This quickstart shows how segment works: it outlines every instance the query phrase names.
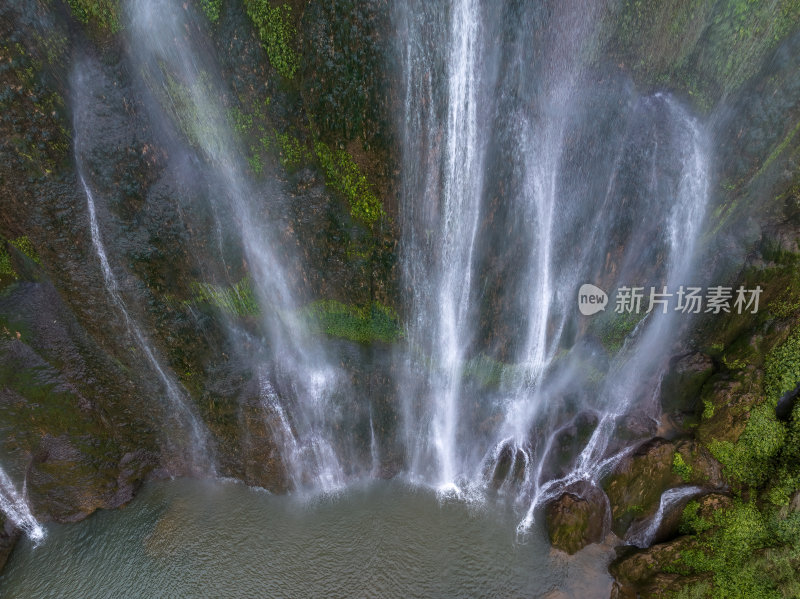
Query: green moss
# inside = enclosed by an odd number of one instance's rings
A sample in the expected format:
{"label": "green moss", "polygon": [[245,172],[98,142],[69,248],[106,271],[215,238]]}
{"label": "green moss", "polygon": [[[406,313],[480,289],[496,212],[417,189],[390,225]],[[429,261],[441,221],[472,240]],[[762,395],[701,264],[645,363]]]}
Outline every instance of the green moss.
{"label": "green moss", "polygon": [[800,381],[800,328],[783,343],[771,351],[765,359],[765,367],[764,390],[769,401],[776,402],[787,391],[794,389]]}
{"label": "green moss", "polygon": [[267,156],[276,154],[281,166],[289,173],[293,172],[313,159],[313,154],[297,135],[289,131],[280,132],[271,127],[265,109],[271,104],[269,97],[262,105],[257,105],[250,111],[244,111],[237,107],[228,110],[228,119],[231,126],[244,141],[249,144],[249,154],[247,158],[251,171],[256,174],[261,173]]}
{"label": "green moss", "polygon": [[463,372],[464,377],[476,380],[482,386],[495,386],[500,383],[504,373],[510,366],[482,354],[466,362]]}
{"label": "green moss", "polygon": [[241,317],[258,315],[260,311],[249,276],[232,286],[223,286],[200,282],[191,283],[192,295],[192,302],[209,304],[219,309],[230,316]]}
{"label": "green moss", "polygon": [[287,133],[275,133],[275,137],[279,151],[279,159],[282,165],[287,171],[292,172],[310,160],[310,154],[306,147],[295,137]]}
{"label": "green moss", "polygon": [[650,3],[639,0],[625,0],[620,13],[615,13],[616,41],[621,57],[647,84],[661,86],[667,85],[685,91],[702,111],[709,110],[717,98],[738,88],[759,68],[763,59],[777,44],[794,30],[800,20],[800,2],[796,0],[779,0],[768,2],[753,0],[667,0],[657,3]]}
{"label": "green moss", "polygon": [[[391,308],[374,301],[370,306],[357,306],[332,300],[317,300],[299,309],[295,316],[305,323],[309,332],[361,342],[381,341],[390,343],[399,340],[403,335],[396,312]],[[233,286],[226,286],[194,281],[191,285],[192,298],[183,302],[184,305],[203,304],[211,306],[232,317],[239,318],[261,315],[261,311],[250,277],[246,277]],[[175,299],[166,298],[167,302],[175,305]]]}
{"label": "green moss", "polygon": [[11,262],[11,258],[8,252],[0,245],[0,278],[3,278],[7,277],[16,280],[18,276]]}
{"label": "green moss", "polygon": [[690,482],[693,472],[692,466],[686,462],[681,454],[676,451],[673,456],[672,469],[673,473],[681,477],[682,480],[686,483]]}
{"label": "green moss", "polygon": [[[800,586],[797,567],[800,563],[800,514],[795,513],[784,519],[776,512],[766,512],[759,510],[755,503],[736,500],[730,508],[716,511],[709,517],[703,518],[698,513],[698,502],[689,502],[683,513],[682,531],[697,535],[695,548],[681,552],[678,563],[667,569],[683,574],[707,572],[712,574],[713,587],[705,589],[706,594],[697,595],[714,599],[751,599],[796,597]],[[700,583],[690,583],[685,590],[687,592]]]}
{"label": "green moss", "polygon": [[42,264],[38,254],[27,236],[21,236],[9,242],[10,244],[31,260],[37,264]]}
{"label": "green moss", "polygon": [[[0,278],[4,278],[14,280],[18,279],[19,275],[13,265],[12,258],[10,254],[6,249],[4,241],[0,237]],[[41,264],[40,258],[38,254],[27,236],[21,236],[7,243],[36,264]]]}
{"label": "green moss", "polygon": [[244,0],[247,13],[257,30],[260,39],[267,53],[269,61],[279,74],[290,80],[294,77],[299,65],[299,57],[295,49],[296,30],[292,22],[292,13],[290,5],[271,6],[269,0]]}
{"label": "green moss", "polygon": [[92,22],[97,24],[101,29],[105,29],[115,33],[121,29],[121,25],[119,15],[119,5],[117,0],[66,0],[75,18],[85,24]]}
{"label": "green moss", "polygon": [[221,10],[222,0],[199,0],[201,9],[211,23],[216,23],[219,19]]}
{"label": "green moss", "polygon": [[371,226],[385,215],[380,201],[374,193],[366,177],[348,153],[343,150],[332,150],[328,145],[321,141],[315,141],[314,149],[329,185],[347,198],[350,206],[350,212],[353,218]]}
{"label": "green moss", "polygon": [[626,338],[630,334],[645,315],[645,313],[625,313],[619,314],[612,311],[606,311],[605,313],[591,322],[590,330],[600,341],[610,354],[615,354],[620,350]]}
{"label": "green moss", "polygon": [[346,304],[333,300],[318,300],[308,305],[301,310],[301,315],[308,324],[311,331],[358,342],[366,342],[381,341],[389,343],[399,340],[402,336],[402,332],[399,327],[397,314],[391,308],[374,301],[370,306],[360,307]]}
{"label": "green moss", "polygon": [[233,129],[240,135],[248,135],[252,130],[254,117],[252,113],[246,113],[236,106],[228,110],[228,119]]}
{"label": "green moss", "polygon": [[708,446],[713,455],[724,467],[724,472],[733,482],[756,487],[764,483],[770,475],[770,463],[782,449],[786,436],[785,425],[776,419],[774,403],[766,402],[751,410],[745,430],[736,442],[714,440]]}
{"label": "green moss", "polygon": [[713,417],[715,412],[715,408],[713,402],[709,399],[703,399],[703,406],[702,419],[707,420]]}
{"label": "green moss", "polygon": [[754,179],[758,178],[775,160],[779,156],[780,156],[789,145],[794,138],[798,131],[800,131],[800,121],[784,138],[775,148],[765,161],[759,170],[753,178]]}

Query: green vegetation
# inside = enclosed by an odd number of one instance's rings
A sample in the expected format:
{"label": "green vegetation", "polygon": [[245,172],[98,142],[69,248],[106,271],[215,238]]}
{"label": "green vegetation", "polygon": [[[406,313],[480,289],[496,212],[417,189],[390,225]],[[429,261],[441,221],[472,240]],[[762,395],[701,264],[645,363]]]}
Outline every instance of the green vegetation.
{"label": "green vegetation", "polygon": [[514,367],[493,359],[482,354],[471,359],[465,364],[463,373],[464,377],[474,379],[482,386],[495,386],[500,383],[505,371]]}
{"label": "green vegetation", "polygon": [[42,264],[38,254],[27,236],[21,236],[9,242],[13,246],[24,255],[37,264]]}
{"label": "green vegetation", "polygon": [[[800,407],[795,407],[788,422],[778,421],[775,411],[778,399],[787,391],[794,389],[800,379],[800,330],[796,330],[783,342],[770,351],[764,361],[764,401],[749,409],[749,418],[743,432],[735,442],[716,440],[709,443],[709,449],[722,464],[736,494],[730,507],[702,515],[698,501],[689,502],[683,514],[682,531],[696,536],[693,547],[681,553],[679,561],[671,566],[671,571],[686,575],[709,573],[711,582],[691,582],[678,596],[684,597],[739,598],[788,598],[800,595],[800,512],[787,509],[792,497],[800,488]],[[680,467],[676,453],[672,469],[679,474]]]}
{"label": "green vegetation", "polygon": [[[320,334],[362,342],[384,341],[389,343],[399,340],[402,336],[398,316],[394,310],[377,302],[362,307],[346,304],[333,300],[317,300],[299,309],[297,316],[305,323],[312,334]],[[239,318],[259,315],[261,312],[250,277],[246,277],[231,287],[201,282],[191,283],[192,297],[183,304],[208,304],[232,317]]]}
{"label": "green vegetation", "polygon": [[85,24],[91,21],[95,23],[102,29],[108,30],[112,33],[118,32],[121,28],[119,16],[119,5],[117,0],[66,0],[75,18]]}
{"label": "green vegetation", "polygon": [[[41,264],[41,259],[27,236],[20,236],[7,243],[36,264]],[[5,249],[3,240],[0,237],[0,278],[9,278],[15,281],[19,276],[13,266],[10,253]]]}
{"label": "green vegetation", "polygon": [[314,145],[314,149],[324,172],[328,183],[331,187],[341,193],[348,199],[350,206],[350,212],[353,218],[371,226],[385,215],[380,201],[374,193],[366,177],[348,153],[343,150],[332,150],[327,144],[317,140]]}
{"label": "green vegetation", "polygon": [[309,161],[311,157],[310,153],[304,145],[295,137],[287,133],[277,133],[276,131],[275,136],[279,153],[279,158],[282,166],[289,172],[295,171],[305,163]]}
{"label": "green vegetation", "polygon": [[777,509],[766,513],[759,510],[754,503],[736,499],[729,508],[715,511],[707,518],[700,515],[698,501],[692,501],[685,508],[681,527],[683,531],[697,536],[697,546],[682,552],[678,561],[669,569],[682,574],[711,573],[713,584],[710,588],[706,581],[691,583],[679,596],[710,597],[714,599],[786,599],[800,596],[800,577],[797,570],[800,565],[800,513],[794,512],[783,518]]}
{"label": "green vegetation", "polygon": [[632,69],[650,85],[668,85],[685,90],[701,110],[708,110],[720,95],[735,90],[754,74],[769,51],[796,28],[800,18],[800,2],[796,0],[778,0],[771,2],[752,0],[700,0],[688,2],[684,0],[668,0],[658,3],[647,3],[640,0],[626,0],[620,13],[614,15],[617,29],[616,39],[622,59],[630,61]]}
{"label": "green vegetation", "polygon": [[783,139],[774,149],[764,162],[753,178],[754,179],[758,178],[775,160],[779,156],[784,152],[800,129],[800,121]]}
{"label": "green vegetation", "polygon": [[373,302],[370,306],[359,307],[345,304],[334,300],[318,300],[308,305],[301,310],[301,314],[309,325],[310,331],[359,342],[381,341],[389,343],[399,340],[402,336],[402,332],[398,324],[398,317],[394,310],[377,302]]}
{"label": "green vegetation", "polygon": [[279,162],[286,171],[290,173],[295,171],[312,160],[313,156],[311,152],[297,136],[287,131],[280,132],[268,126],[268,120],[265,109],[269,106],[270,100],[268,97],[262,106],[257,106],[250,112],[244,112],[236,106],[228,111],[228,119],[234,131],[245,140],[249,142],[249,153],[247,160],[251,170],[256,174],[262,173],[265,157],[277,151]]}
{"label": "green vegetation", "polygon": [[219,20],[221,9],[222,0],[200,0],[200,5],[201,9],[211,23],[215,23]]}
{"label": "green vegetation", "polygon": [[13,267],[9,253],[0,245],[0,278],[9,277],[13,279],[17,279],[17,274]]}
{"label": "green vegetation", "polygon": [[681,477],[682,480],[686,483],[690,482],[693,472],[692,466],[686,462],[681,454],[676,451],[673,456],[672,469],[673,473]]}
{"label": "green vegetation", "polygon": [[249,276],[232,286],[221,286],[208,283],[196,282],[192,283],[191,288],[193,293],[191,302],[209,304],[234,317],[256,316],[260,311]]}
{"label": "green vegetation", "polygon": [[776,403],[785,392],[794,389],[800,381],[800,329],[798,329],[784,342],[775,348],[766,356],[765,364],[764,390],[768,401]]}
{"label": "green vegetation", "polygon": [[615,354],[620,350],[624,342],[627,337],[646,314],[644,312],[638,313],[635,312],[619,314],[610,310],[608,310],[600,316],[592,321],[590,327],[591,332],[597,337],[607,350],[609,354]]}
{"label": "green vegetation", "polygon": [[778,421],[775,415],[775,403],[766,402],[751,409],[748,422],[743,433],[736,442],[714,440],[708,446],[714,456],[724,467],[724,472],[733,482],[750,486],[759,486],[767,480],[771,472],[770,463],[778,455],[784,444],[786,433],[784,424]]}
{"label": "green vegetation", "polygon": [[269,0],[244,0],[247,13],[257,30],[260,39],[267,53],[269,61],[279,74],[290,80],[294,77],[299,65],[299,56],[294,48],[296,35],[296,31],[292,21],[292,13],[290,5],[271,6]]}

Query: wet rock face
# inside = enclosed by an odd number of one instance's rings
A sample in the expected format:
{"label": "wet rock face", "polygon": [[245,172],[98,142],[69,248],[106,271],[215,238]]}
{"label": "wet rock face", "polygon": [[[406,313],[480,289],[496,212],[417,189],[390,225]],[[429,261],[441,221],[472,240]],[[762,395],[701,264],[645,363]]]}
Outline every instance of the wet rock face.
{"label": "wet rock face", "polygon": [[[74,521],[97,509],[126,503],[145,476],[182,473],[185,465],[165,456],[165,422],[171,422],[159,400],[164,393],[107,294],[89,233],[86,198],[75,174],[74,142],[79,142],[84,174],[95,195],[100,230],[124,300],[210,432],[219,472],[280,493],[288,488],[285,471],[271,425],[259,401],[253,366],[257,349],[227,335],[228,315],[210,305],[192,303],[192,283],[234,283],[249,275],[234,222],[219,240],[208,197],[216,193],[201,157],[188,148],[179,124],[154,117],[148,102],[155,102],[125,58],[123,35],[93,35],[92,26],[78,26],[65,7],[43,6],[33,0],[12,0],[0,7],[3,96],[0,153],[0,242],[26,234],[42,259],[38,265],[11,251],[20,280],[0,280],[0,436],[20,471],[27,469],[33,512],[43,520]],[[202,20],[191,33],[214,44],[221,69],[224,107],[252,113],[255,106],[266,106],[258,137],[287,133],[311,149],[317,135],[336,145],[342,141],[373,184],[389,215],[397,214],[391,189],[392,153],[386,70],[378,68],[389,43],[387,7],[381,2],[340,4],[292,2],[298,25],[297,49],[309,55],[294,83],[275,75],[241,5],[225,5],[221,22],[211,28]],[[253,178],[269,217],[278,219],[279,247],[304,300],[323,298],[361,306],[374,300],[396,306],[393,223],[374,231],[353,220],[346,201],[331,191],[312,153],[295,173],[282,168],[277,149],[274,157],[261,153],[265,171]],[[388,353],[351,343],[348,348],[357,358],[342,361],[360,396],[373,398],[358,409],[359,460],[369,464],[372,430],[386,449],[374,469],[386,477],[398,471],[403,458],[396,446],[396,416]],[[255,317],[239,317],[236,325],[254,337],[260,335]],[[77,85],[69,78],[73,71],[82,77]],[[347,114],[330,110],[331,100]]]}
{"label": "wet rock face", "polygon": [[681,479],[672,472],[672,465],[674,449],[673,445],[665,440],[656,438],[639,446],[633,454],[622,459],[610,477],[603,483],[610,502],[612,517],[612,530],[621,538],[634,519],[646,516],[651,516],[656,512],[661,494],[666,489],[681,483]]}
{"label": "wet rock face", "polygon": [[137,394],[120,369],[86,333],[60,300],[52,286],[43,282],[19,282],[4,291],[0,303],[0,434],[17,470],[25,470],[34,515],[43,520],[71,521],[79,519],[98,508],[118,507],[131,499],[138,484],[155,465],[157,446],[153,433],[154,421],[143,412],[136,413]]}
{"label": "wet rock face", "polygon": [[[631,526],[641,527],[654,516],[659,507],[661,496],[666,490],[686,484],[712,489],[725,488],[720,465],[705,447],[692,440],[671,442],[660,438],[655,438],[642,444],[630,455],[622,459],[603,485],[609,499],[612,518],[612,530],[622,538]],[[678,527],[668,519],[660,533],[663,538]]]}
{"label": "wet rock face", "polygon": [[619,548],[619,557],[610,564],[609,569],[616,580],[616,586],[610,597],[620,599],[632,599],[670,596],[670,593],[677,591],[689,580],[677,574],[664,572],[665,567],[679,562],[681,552],[691,548],[694,541],[687,537],[682,537],[671,542],[653,546],[645,550],[638,550],[627,548]]}
{"label": "wet rock face", "polygon": [[[669,593],[677,592],[687,585],[711,578],[709,573],[690,576],[682,576],[672,571],[680,564],[681,553],[696,547],[695,537],[683,536],[667,542],[657,544],[645,549],[637,549],[629,547],[621,547],[617,549],[617,558],[609,565],[609,570],[616,580],[615,590],[611,598],[629,599],[670,596]],[[717,511],[729,509],[734,502],[730,497],[717,493],[711,493],[699,499],[698,516],[709,521]]]}
{"label": "wet rock face", "polygon": [[546,516],[548,535],[553,546],[571,555],[590,544],[599,542],[604,538],[607,509],[607,504],[602,492],[598,489],[587,485],[582,485],[566,492],[556,499],[548,504],[546,508]]}
{"label": "wet rock face", "polygon": [[678,358],[671,363],[669,372],[664,377],[661,388],[661,401],[663,411],[670,414],[696,413],[700,391],[703,385],[709,378],[713,372],[713,362],[710,357],[699,352],[695,352]]}

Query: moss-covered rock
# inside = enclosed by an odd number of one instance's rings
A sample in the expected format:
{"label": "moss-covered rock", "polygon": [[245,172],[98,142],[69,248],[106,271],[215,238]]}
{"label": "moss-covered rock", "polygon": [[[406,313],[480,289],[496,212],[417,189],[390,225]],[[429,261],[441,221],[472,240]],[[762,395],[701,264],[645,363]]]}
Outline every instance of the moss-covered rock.
{"label": "moss-covered rock", "polygon": [[607,508],[605,499],[600,491],[596,488],[585,485],[580,488],[565,492],[556,499],[548,504],[546,508],[546,524],[550,541],[553,546],[571,555],[589,544],[599,542],[604,538]]}
{"label": "moss-covered rock", "polygon": [[642,444],[630,455],[623,458],[603,484],[610,503],[612,520],[612,530],[621,538],[632,522],[636,519],[652,516],[658,508],[660,497],[664,490],[682,484],[681,478],[672,471],[674,448],[673,444],[663,439],[656,438]]}
{"label": "moss-covered rock", "polygon": [[651,519],[658,509],[662,493],[669,489],[686,483],[708,488],[721,488],[725,486],[720,465],[706,448],[691,439],[680,440],[671,442],[660,438],[655,438],[641,444],[634,452],[621,460],[614,470],[602,483],[610,503],[612,522],[612,530],[622,538],[634,522],[638,528]]}

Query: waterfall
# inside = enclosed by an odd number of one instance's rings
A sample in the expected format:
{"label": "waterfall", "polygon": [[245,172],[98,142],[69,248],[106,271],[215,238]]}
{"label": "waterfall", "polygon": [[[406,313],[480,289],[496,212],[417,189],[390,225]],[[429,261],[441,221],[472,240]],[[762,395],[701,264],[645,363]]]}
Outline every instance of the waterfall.
{"label": "waterfall", "polygon": [[24,486],[22,496],[18,493],[13,483],[5,471],[0,466],[0,510],[13,524],[24,532],[36,544],[45,538],[45,532],[43,528],[35,518],[31,512],[25,497],[25,491]]}
{"label": "waterfall", "polygon": [[[243,165],[244,158],[232,133],[220,100],[223,94],[214,62],[190,32],[193,14],[175,0],[135,0],[128,5],[130,60],[155,97],[153,119],[166,119],[178,124],[185,137],[183,151],[197,153],[204,166],[204,176],[214,181],[216,188],[210,199],[216,214],[231,218],[243,248],[247,266],[258,299],[266,342],[260,344],[268,353],[268,358],[255,359],[254,370],[259,373],[263,405],[282,423],[277,435],[283,446],[284,460],[291,471],[290,479],[298,487],[324,491],[337,488],[344,481],[345,472],[331,440],[330,419],[336,408],[334,397],[342,382],[340,374],[318,342],[314,341],[297,315],[298,301],[284,263],[277,253],[277,244],[269,210],[281,192],[277,187],[260,188],[251,182]],[[235,339],[241,335],[232,323],[229,331]]]}
{"label": "waterfall", "polygon": [[[403,16],[410,40],[404,52],[406,83],[404,149],[404,209],[406,217],[403,245],[405,276],[412,294],[408,338],[412,351],[420,350],[435,361],[429,365],[422,365],[412,353],[405,361],[404,385],[401,389],[412,475],[435,480],[442,489],[452,489],[462,467],[458,438],[460,393],[467,348],[470,342],[473,286],[473,255],[481,211],[487,119],[487,90],[490,86],[483,19],[477,0],[461,0],[449,6],[450,25],[444,25],[436,7],[419,4]],[[447,47],[443,81],[438,81],[437,49]],[[430,372],[422,390],[411,383],[421,368]],[[424,41],[418,28],[432,27],[432,37]],[[424,422],[427,430],[416,430],[417,422]]]}
{"label": "waterfall", "polygon": [[[100,263],[106,290],[123,318],[127,329],[134,339],[163,386],[172,413],[181,427],[188,431],[190,437],[189,446],[183,449],[186,454],[184,458],[192,471],[197,474],[214,474],[215,468],[209,454],[206,429],[189,405],[185,390],[182,390],[172,374],[168,374],[142,330],[130,314],[121,296],[118,283],[110,265],[100,231],[93,195],[83,175],[77,137],[75,150],[78,176],[86,198],[90,222],[90,228],[92,243]],[[175,442],[174,438],[170,436],[170,442]]]}
{"label": "waterfall", "polygon": [[627,542],[638,547],[643,548],[649,547],[653,542],[664,517],[665,511],[682,500],[702,492],[702,488],[695,486],[687,486],[667,490],[661,496],[658,509],[646,527],[639,531],[629,535]]}
{"label": "waterfall", "polygon": [[[709,151],[703,126],[668,94],[641,95],[618,73],[593,61],[605,4],[563,3],[541,6],[454,0],[441,7],[410,0],[395,12],[405,85],[405,110],[402,123],[403,161],[401,266],[407,305],[409,350],[399,382],[408,466],[411,477],[451,493],[490,486],[512,493],[526,508],[519,531],[529,528],[536,508],[579,480],[596,484],[630,449],[614,440],[620,421],[634,410],[651,420],[658,417],[658,391],[665,358],[688,315],[656,309],[635,322],[620,349],[599,349],[591,320],[577,313],[576,292],[583,283],[595,283],[610,293],[623,285],[672,290],[694,283],[692,266],[709,189]],[[558,463],[556,438],[580,415],[589,414],[597,424],[565,468]],[[467,365],[485,356],[502,359],[502,377],[498,390],[479,389],[467,381]]]}

